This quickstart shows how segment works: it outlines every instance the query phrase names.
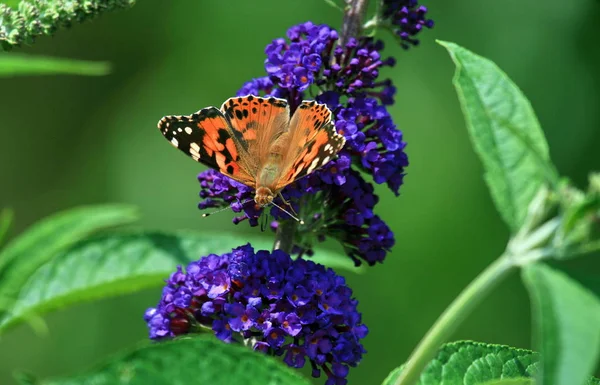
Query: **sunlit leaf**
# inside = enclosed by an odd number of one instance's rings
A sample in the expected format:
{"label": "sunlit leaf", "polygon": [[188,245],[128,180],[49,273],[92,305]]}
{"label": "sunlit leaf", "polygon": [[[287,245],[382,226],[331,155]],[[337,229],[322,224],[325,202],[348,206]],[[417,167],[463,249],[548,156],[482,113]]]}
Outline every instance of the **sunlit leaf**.
{"label": "sunlit leaf", "polygon": [[476,151],[482,160],[485,170],[485,178],[496,206],[505,221],[513,232],[523,224],[529,204],[543,184],[556,184],[558,180],[557,173],[549,157],[548,146],[535,114],[529,102],[517,86],[491,61],[450,42],[438,42],[447,49],[456,66],[456,71],[453,83],[457,91],[468,129]]}
{"label": "sunlit leaf", "polygon": [[592,292],[565,274],[542,263],[536,263],[525,266],[523,270],[523,278],[530,293],[535,328],[536,343],[541,353],[542,358],[541,383],[545,385],[583,385],[594,372],[600,353],[600,299]]}
{"label": "sunlit leaf", "polygon": [[[459,384],[464,385],[482,385],[494,380],[514,378],[518,379],[532,377],[536,370],[536,365],[539,355],[532,351],[514,348],[508,346],[488,344],[466,341],[445,344],[439,351],[437,355],[428,365],[421,375],[417,385]],[[382,385],[393,385],[402,371],[401,366],[390,373]]]}
{"label": "sunlit leaf", "polygon": [[484,383],[483,385],[533,385],[535,384],[533,379],[531,378],[513,378],[511,379],[502,379],[489,381]]}
{"label": "sunlit leaf", "polygon": [[115,357],[86,374],[66,378],[41,381],[40,384],[49,385],[89,384],[102,385],[142,385],[153,384],[160,385],[183,384],[232,385],[236,384],[253,385],[310,385],[310,382],[302,377],[294,370],[273,358],[239,345],[227,344],[213,337],[194,337],[153,344],[148,344],[131,352]]}
{"label": "sunlit leaf", "polygon": [[103,229],[131,222],[137,219],[137,212],[132,206],[115,204],[113,205],[101,205],[76,208],[53,215],[38,222],[7,244],[0,252],[0,304],[0,314],[5,310],[15,297],[24,282],[42,265],[51,259],[62,249],[80,240],[91,233]]}

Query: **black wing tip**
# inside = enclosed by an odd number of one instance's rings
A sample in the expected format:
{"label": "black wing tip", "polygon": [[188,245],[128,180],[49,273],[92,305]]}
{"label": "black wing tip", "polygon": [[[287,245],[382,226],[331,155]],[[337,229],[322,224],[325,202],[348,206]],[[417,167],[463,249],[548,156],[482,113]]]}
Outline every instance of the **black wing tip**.
{"label": "black wing tip", "polygon": [[190,116],[193,119],[197,119],[201,121],[207,118],[213,118],[217,116],[224,116],[218,108],[213,106],[209,106],[198,111]]}
{"label": "black wing tip", "polygon": [[158,123],[157,126],[161,131],[163,130],[167,130],[172,122],[176,122],[180,121],[184,117],[180,115],[168,115],[161,118]]}
{"label": "black wing tip", "polygon": [[303,100],[299,106],[298,107],[298,108],[303,109],[315,106],[317,107],[324,108],[331,113],[331,110],[326,103],[320,103],[315,100]]}
{"label": "black wing tip", "polygon": [[168,129],[171,123],[176,122],[184,122],[186,123],[194,121],[201,121],[207,118],[213,118],[222,114],[219,109],[213,106],[209,106],[189,115],[168,115],[161,118],[156,126],[161,130]]}
{"label": "black wing tip", "polygon": [[343,148],[346,142],[346,137],[342,134],[337,132],[337,130],[333,121],[330,121],[328,124],[324,125],[325,128],[328,132],[330,137],[336,142],[340,142],[339,149]]}
{"label": "black wing tip", "polygon": [[263,97],[256,95],[252,94],[248,94],[244,96],[237,96],[228,98],[221,106],[220,110],[224,115],[227,110],[241,104],[245,102],[266,103],[272,104],[278,107],[283,108],[288,107],[288,101],[285,99],[270,96],[268,97]]}

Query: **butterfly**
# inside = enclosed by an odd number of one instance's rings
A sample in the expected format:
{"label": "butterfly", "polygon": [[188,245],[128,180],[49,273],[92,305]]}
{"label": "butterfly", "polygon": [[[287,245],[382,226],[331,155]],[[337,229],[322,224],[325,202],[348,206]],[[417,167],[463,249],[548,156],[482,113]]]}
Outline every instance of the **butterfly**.
{"label": "butterfly", "polygon": [[158,127],[167,140],[175,147],[192,157],[196,161],[206,165],[235,180],[255,189],[254,201],[261,207],[271,204],[284,187],[320,168],[332,160],[345,144],[345,137],[336,132],[332,119],[332,113],[326,105],[311,101],[303,101],[291,117],[289,105],[285,99],[249,95],[244,97],[233,97],[225,101],[219,110],[215,107],[207,107],[191,115],[175,115],[163,117],[158,123]]}

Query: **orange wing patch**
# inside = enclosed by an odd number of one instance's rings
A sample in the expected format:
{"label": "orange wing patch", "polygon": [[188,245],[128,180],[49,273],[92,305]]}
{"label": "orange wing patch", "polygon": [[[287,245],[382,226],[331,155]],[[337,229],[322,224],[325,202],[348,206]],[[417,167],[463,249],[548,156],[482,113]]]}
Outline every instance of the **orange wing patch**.
{"label": "orange wing patch", "polygon": [[[271,198],[287,185],[327,164],[341,150],[345,143],[345,138],[336,132],[332,119],[332,114],[326,105],[310,101],[303,101],[290,120],[288,103],[283,99],[251,96],[229,98],[220,108],[208,107],[188,116],[166,116],[160,120],[158,126],[164,136],[176,147],[197,161],[217,170],[223,174],[258,190],[262,187],[266,187],[261,194],[256,194],[255,201],[270,202],[266,195]],[[264,186],[257,186],[257,175],[263,172],[260,183],[269,184]]]}
{"label": "orange wing patch", "polygon": [[295,180],[307,175],[328,163],[343,147],[345,143],[345,138],[337,133],[332,122],[332,114],[325,104],[319,104],[314,101],[304,101],[298,108],[291,120],[289,130],[291,137],[290,143],[293,147],[288,152],[283,162],[283,173],[275,188],[281,189]]}
{"label": "orange wing patch", "polygon": [[267,161],[269,148],[276,138],[288,128],[289,122],[289,108],[286,100],[275,98],[265,98],[248,95],[250,96],[230,98],[221,105],[221,111],[230,124],[234,138],[248,153],[250,158],[247,162],[254,176],[258,173],[259,166]]}

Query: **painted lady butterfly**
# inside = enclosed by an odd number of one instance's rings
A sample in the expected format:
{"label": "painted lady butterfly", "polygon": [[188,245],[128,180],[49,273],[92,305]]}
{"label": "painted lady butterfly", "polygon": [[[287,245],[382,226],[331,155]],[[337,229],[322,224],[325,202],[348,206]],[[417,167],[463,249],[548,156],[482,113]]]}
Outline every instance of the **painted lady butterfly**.
{"label": "painted lady butterfly", "polygon": [[290,110],[286,100],[272,97],[265,98],[250,95],[231,98],[224,102],[220,110],[215,107],[208,107],[188,116],[165,116],[158,122],[158,128],[171,144],[190,156],[195,160],[217,170],[223,174],[255,189],[255,202],[262,207],[271,203],[285,186],[325,165],[341,150],[345,143],[345,138],[337,133],[332,122],[332,114],[326,105],[311,101],[303,101],[290,119]]}

